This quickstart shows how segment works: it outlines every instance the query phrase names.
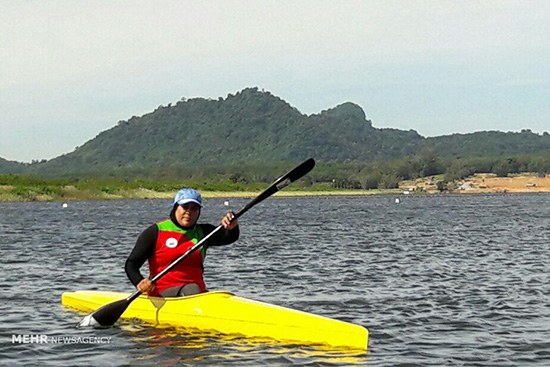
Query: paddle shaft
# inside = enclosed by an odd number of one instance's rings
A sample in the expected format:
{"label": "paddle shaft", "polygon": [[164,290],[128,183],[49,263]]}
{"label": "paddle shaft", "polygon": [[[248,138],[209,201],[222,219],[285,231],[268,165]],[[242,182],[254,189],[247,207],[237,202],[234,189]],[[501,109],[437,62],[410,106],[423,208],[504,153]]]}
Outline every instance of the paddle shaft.
{"label": "paddle shaft", "polygon": [[[128,297],[108,304],[101,307],[85,317],[81,320],[77,327],[100,325],[104,327],[113,325],[117,321],[127,308],[142,292],[137,291]],[[309,159],[304,162],[286,174],[282,176],[250,202],[240,211],[235,215],[232,221],[238,218],[255,205],[262,201],[303,176],[312,170],[315,164],[314,159]],[[191,253],[200,247],[212,236],[222,228],[221,224],[205,237],[186,251],[161,272],[151,279],[152,284],[157,281]]]}
{"label": "paddle shaft", "polygon": [[[291,171],[280,177],[276,180],[266,189],[244,207],[233,217],[232,221],[236,220],[254,206],[290,184],[291,183],[308,173],[313,168],[315,164],[314,160],[310,158]],[[202,246],[206,241],[224,226],[220,225],[185,252],[159,273],[151,279],[151,283],[155,283],[157,281],[193,252]],[[141,292],[138,290],[125,299],[129,302],[131,302],[140,296]]]}
{"label": "paddle shaft", "polygon": [[[140,296],[141,292],[137,291],[128,297],[105,305],[83,318],[77,326],[78,327],[99,325],[103,327],[113,325],[120,317],[131,303],[133,301]],[[302,177],[313,169],[315,161],[310,158],[289,172],[279,178],[271,185],[250,202],[240,211],[233,217],[232,221],[240,217],[251,208],[291,183]],[[201,246],[210,238],[224,226],[220,225],[210,233],[180,256],[161,272],[150,280],[154,283],[172,269],[180,262]]]}

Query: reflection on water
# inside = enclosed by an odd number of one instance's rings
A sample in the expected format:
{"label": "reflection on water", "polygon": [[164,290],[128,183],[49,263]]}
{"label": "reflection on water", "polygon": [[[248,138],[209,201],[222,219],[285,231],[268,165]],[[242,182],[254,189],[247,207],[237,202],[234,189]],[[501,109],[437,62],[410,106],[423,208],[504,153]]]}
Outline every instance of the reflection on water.
{"label": "reflection on water", "polygon": [[148,360],[163,355],[168,348],[171,354],[178,357],[178,361],[188,361],[217,360],[236,361],[244,357],[261,359],[268,355],[272,358],[280,358],[289,360],[296,364],[316,362],[320,363],[345,364],[364,364],[369,358],[365,351],[338,348],[321,345],[296,345],[278,343],[274,339],[249,338],[211,333],[203,331],[169,327],[158,328],[151,328],[144,324],[140,326],[134,319],[131,323],[125,320],[119,326],[123,331],[127,332],[127,336],[141,346],[154,352],[138,360]]}
{"label": "reflection on water", "polygon": [[[133,291],[124,271],[124,262],[141,230],[168,215],[165,200],[75,202],[63,209],[60,203],[0,203],[0,244],[2,251],[1,271],[6,280],[1,287],[5,302],[0,303],[0,362],[7,365],[63,366],[68,365],[179,365],[260,366],[317,365],[436,366],[451,365],[474,366],[550,366],[550,195],[492,195],[486,196],[457,196],[403,197],[398,205],[392,197],[270,198],[240,218],[242,238],[234,245],[208,250],[205,279],[210,290],[227,289],[240,296],[309,312],[365,326],[370,332],[369,354],[321,350],[307,346],[260,343],[237,337],[223,337],[179,329],[153,327],[134,320],[118,322],[114,328],[99,330],[73,328],[82,316],[61,306],[61,293],[80,289]],[[99,336],[112,338],[110,344],[12,344],[12,334],[45,334],[49,336]],[[207,199],[201,220],[215,224],[228,208],[223,199]],[[232,199],[232,208],[237,210],[247,203],[246,199]]]}

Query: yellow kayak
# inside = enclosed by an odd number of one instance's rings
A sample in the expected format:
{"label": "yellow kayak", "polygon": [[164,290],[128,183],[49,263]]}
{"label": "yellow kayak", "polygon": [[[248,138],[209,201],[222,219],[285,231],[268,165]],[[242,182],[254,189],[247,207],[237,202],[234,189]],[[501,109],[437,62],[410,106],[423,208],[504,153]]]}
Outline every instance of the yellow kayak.
{"label": "yellow kayak", "polygon": [[[322,344],[338,347],[366,350],[368,346],[368,331],[364,327],[308,313],[239,297],[229,292],[217,291],[192,296],[168,298],[141,296],[134,301],[120,317],[125,318],[137,318],[153,324],[175,326],[198,329],[202,331],[212,331],[222,334],[236,334],[251,338],[269,338],[281,342],[309,344]],[[65,307],[88,313],[106,304],[128,297],[129,293],[98,291],[63,292],[62,302]]]}

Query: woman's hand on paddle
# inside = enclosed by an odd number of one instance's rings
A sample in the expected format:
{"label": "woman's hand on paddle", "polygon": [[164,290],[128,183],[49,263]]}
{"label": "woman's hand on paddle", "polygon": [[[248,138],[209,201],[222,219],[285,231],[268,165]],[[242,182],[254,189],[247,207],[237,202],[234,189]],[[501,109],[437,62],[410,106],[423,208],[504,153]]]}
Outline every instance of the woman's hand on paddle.
{"label": "woman's hand on paddle", "polygon": [[233,221],[231,220],[235,217],[235,213],[232,211],[230,211],[222,218],[221,223],[224,228],[230,230],[234,229],[238,224],[238,223],[237,219],[233,220]]}
{"label": "woman's hand on paddle", "polygon": [[155,287],[154,285],[149,278],[144,278],[146,279],[141,280],[136,287],[141,293],[148,293],[152,291]]}

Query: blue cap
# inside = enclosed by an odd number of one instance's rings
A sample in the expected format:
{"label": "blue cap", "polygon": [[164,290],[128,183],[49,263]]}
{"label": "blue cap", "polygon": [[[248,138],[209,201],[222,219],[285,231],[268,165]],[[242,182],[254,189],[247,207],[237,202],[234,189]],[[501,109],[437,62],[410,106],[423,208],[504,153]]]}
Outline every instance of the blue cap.
{"label": "blue cap", "polygon": [[190,203],[194,203],[202,207],[202,199],[201,194],[197,191],[193,189],[189,188],[183,188],[177,192],[174,198],[174,205],[179,204],[177,205],[182,205]]}

